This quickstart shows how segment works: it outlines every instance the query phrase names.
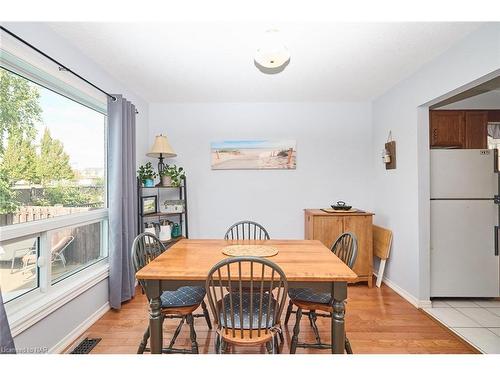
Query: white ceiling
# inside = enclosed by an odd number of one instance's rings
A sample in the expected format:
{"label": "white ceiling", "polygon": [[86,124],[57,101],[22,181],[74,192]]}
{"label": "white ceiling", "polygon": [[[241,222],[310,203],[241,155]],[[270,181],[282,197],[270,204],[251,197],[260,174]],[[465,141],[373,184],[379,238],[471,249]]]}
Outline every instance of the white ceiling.
{"label": "white ceiling", "polygon": [[[480,23],[294,23],[268,24],[244,22],[236,23],[48,23],[53,30],[68,40],[112,75],[149,102],[199,102],[250,101],[254,102],[285,101],[361,101],[375,98],[440,54],[478,27]],[[262,74],[254,65],[253,57],[262,33],[272,27],[280,29],[284,41],[291,53],[291,62],[283,72],[275,75]]]}

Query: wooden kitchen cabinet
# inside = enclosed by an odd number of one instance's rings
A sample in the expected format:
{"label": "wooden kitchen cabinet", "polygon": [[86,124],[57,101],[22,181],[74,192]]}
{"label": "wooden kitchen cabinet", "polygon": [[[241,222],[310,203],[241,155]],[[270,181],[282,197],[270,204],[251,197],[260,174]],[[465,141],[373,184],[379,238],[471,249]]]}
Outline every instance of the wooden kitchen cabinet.
{"label": "wooden kitchen cabinet", "polygon": [[487,131],[488,115],[488,111],[466,111],[465,114],[465,148],[470,149],[485,149],[488,147],[487,142]]}
{"label": "wooden kitchen cabinet", "polygon": [[465,111],[430,111],[430,147],[446,147],[465,148]]}
{"label": "wooden kitchen cabinet", "polygon": [[469,110],[430,110],[430,148],[446,148],[471,149],[487,149],[487,125],[489,117],[491,111]]}
{"label": "wooden kitchen cabinet", "polygon": [[358,276],[357,281],[367,281],[369,287],[372,287],[373,249],[372,219],[373,213],[365,212],[343,212],[327,213],[319,209],[305,209],[305,239],[312,239],[321,241],[326,247],[331,248],[335,240],[344,232],[351,232],[356,235],[358,242],[358,253],[353,270]]}

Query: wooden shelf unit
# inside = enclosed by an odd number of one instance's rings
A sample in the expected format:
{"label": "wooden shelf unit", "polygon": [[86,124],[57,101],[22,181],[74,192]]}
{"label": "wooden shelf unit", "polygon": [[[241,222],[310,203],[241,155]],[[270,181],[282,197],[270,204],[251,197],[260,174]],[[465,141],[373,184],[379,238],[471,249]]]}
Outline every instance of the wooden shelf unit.
{"label": "wooden shelf unit", "polygon": [[305,209],[305,239],[310,240],[320,240],[326,247],[331,248],[335,240],[344,232],[351,232],[356,235],[358,242],[358,253],[353,270],[358,276],[356,282],[366,281],[369,287],[372,287],[373,261],[373,242],[372,221],[373,213],[358,210],[357,212],[339,212],[329,213],[325,212],[320,209]]}

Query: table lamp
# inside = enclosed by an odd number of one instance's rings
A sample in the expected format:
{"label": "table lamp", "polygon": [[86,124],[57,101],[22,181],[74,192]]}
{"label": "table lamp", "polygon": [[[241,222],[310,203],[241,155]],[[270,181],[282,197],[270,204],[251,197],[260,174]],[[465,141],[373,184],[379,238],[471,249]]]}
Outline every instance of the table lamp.
{"label": "table lamp", "polygon": [[150,151],[145,156],[159,158],[158,169],[159,175],[166,167],[162,159],[167,158],[176,157],[177,155],[172,148],[168,141],[167,137],[161,134],[156,136],[154,143]]}

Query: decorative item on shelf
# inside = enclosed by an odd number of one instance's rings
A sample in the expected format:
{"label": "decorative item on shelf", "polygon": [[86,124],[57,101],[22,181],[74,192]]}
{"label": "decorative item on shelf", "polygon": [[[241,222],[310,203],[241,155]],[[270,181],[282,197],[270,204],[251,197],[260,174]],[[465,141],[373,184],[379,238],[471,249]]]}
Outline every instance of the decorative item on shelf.
{"label": "decorative item on shelf", "polygon": [[148,233],[156,236],[157,235],[155,225],[152,223],[145,223],[144,233]]}
{"label": "decorative item on shelf", "polygon": [[182,200],[166,200],[164,203],[164,208],[161,213],[183,213],[185,210],[185,202]]}
{"label": "decorative item on shelf", "polygon": [[141,197],[141,205],[142,209],[141,211],[143,215],[154,214],[158,212],[157,209],[158,205],[157,204],[157,197],[158,196],[155,195],[151,196],[145,196]]}
{"label": "decorative item on shelf", "polygon": [[170,166],[166,166],[160,173],[161,181],[161,186],[166,186],[181,187],[182,181],[185,177],[185,173],[183,167],[177,167],[175,164]]}
{"label": "decorative item on shelf", "polygon": [[161,134],[156,137],[154,143],[150,151],[145,155],[149,157],[159,158],[158,168],[158,172],[161,177],[166,166],[163,161],[164,158],[176,157],[177,155],[169,143],[167,137]]}
{"label": "decorative item on shelf", "polygon": [[160,222],[160,226],[159,237],[160,241],[167,241],[171,240],[172,236],[171,232],[172,230],[171,222],[167,220],[161,220]]}
{"label": "decorative item on shelf", "polygon": [[172,238],[177,238],[181,236],[181,229],[179,224],[177,223],[173,223],[172,230],[171,234]]}
{"label": "decorative item on shelf", "polygon": [[390,130],[389,133],[387,141],[385,144],[384,149],[382,152],[382,158],[383,162],[385,165],[386,169],[396,169],[396,145],[395,141],[392,140],[392,133]]}
{"label": "decorative item on shelf", "polygon": [[151,162],[149,162],[144,165],[140,166],[138,171],[137,171],[139,178],[142,183],[144,187],[154,187],[154,178],[158,175],[153,171]]}

